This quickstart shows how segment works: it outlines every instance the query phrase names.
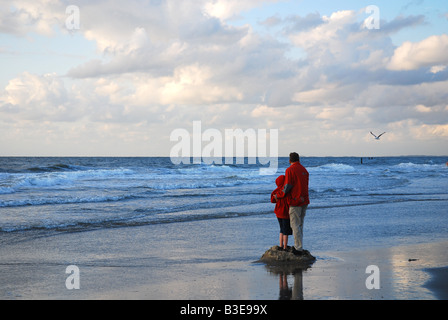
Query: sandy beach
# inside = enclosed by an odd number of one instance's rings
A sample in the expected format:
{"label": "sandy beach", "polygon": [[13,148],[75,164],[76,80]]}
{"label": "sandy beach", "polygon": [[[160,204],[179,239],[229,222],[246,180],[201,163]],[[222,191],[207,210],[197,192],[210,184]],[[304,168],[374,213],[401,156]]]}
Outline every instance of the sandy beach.
{"label": "sandy beach", "polygon": [[[411,301],[399,311],[400,318],[417,315],[417,300],[441,305],[448,295],[448,1],[399,0],[393,1],[323,1],[135,0],[127,1],[1,0],[0,28],[0,301],[94,301],[139,300],[145,305],[144,317],[174,319],[176,314],[197,317],[200,303],[220,310],[226,302],[278,305],[265,318],[280,320],[329,313],[332,317],[390,315],[389,301]],[[338,308],[300,307],[303,301],[333,304],[350,301],[383,304],[383,308]],[[277,257],[280,252],[303,257],[302,264],[267,263],[262,257]],[[266,256],[267,251],[286,242],[291,248]],[[202,316],[211,317],[211,309],[199,309]],[[426,313],[432,316],[438,311],[427,308]],[[128,317],[134,309],[122,309]],[[289,304],[294,312],[280,306]],[[115,314],[119,307],[107,308]]]}
{"label": "sandy beach", "polygon": [[[37,231],[32,236],[10,235],[9,244],[0,246],[0,299],[135,299],[168,300],[273,300],[281,299],[338,300],[427,300],[446,299],[446,268],[448,264],[447,248],[448,240],[408,245],[371,247],[340,251],[312,251],[318,260],[307,270],[272,268],[257,261],[267,249],[276,243],[278,230],[271,215],[242,217],[167,224],[161,229],[159,225],[94,230],[86,232],[55,232],[51,235]],[[366,286],[366,268],[372,265],[379,267],[380,288],[369,290]],[[65,268],[75,264],[79,269],[80,289],[68,290],[66,286],[68,275]]]}
{"label": "sandy beach", "polygon": [[434,268],[425,270],[430,273],[432,277],[430,281],[426,283],[426,287],[433,291],[437,299],[444,300],[448,300],[448,267],[443,267],[441,268]]}

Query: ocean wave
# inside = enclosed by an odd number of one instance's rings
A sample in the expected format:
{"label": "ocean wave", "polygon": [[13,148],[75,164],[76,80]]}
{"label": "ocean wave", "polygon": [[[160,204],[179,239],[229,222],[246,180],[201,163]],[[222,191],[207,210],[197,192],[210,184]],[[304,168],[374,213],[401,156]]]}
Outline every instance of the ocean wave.
{"label": "ocean wave", "polygon": [[206,178],[202,177],[200,178],[190,177],[192,176],[184,177],[179,177],[179,179],[174,179],[167,181],[163,179],[155,180],[146,184],[145,183],[145,187],[156,190],[171,190],[194,189],[215,188],[234,187],[244,185],[258,185],[265,184],[270,181],[263,179],[258,179],[246,177],[235,175],[228,176],[224,175],[224,176],[214,178],[209,176]]}
{"label": "ocean wave", "polygon": [[403,169],[411,171],[414,170],[439,170],[448,168],[445,164],[421,164],[409,162],[405,163],[401,163],[397,165],[396,164],[393,168]]}
{"label": "ocean wave", "polygon": [[[273,214],[273,206],[268,196],[276,188],[275,177],[285,172],[287,161],[282,161],[276,176],[260,176],[258,166],[244,165],[183,165],[175,166],[167,159],[154,160],[138,159],[118,159],[110,161],[86,159],[64,160],[43,160],[24,159],[16,162],[8,161],[1,167],[18,169],[0,172],[0,231],[35,230],[80,231],[93,228],[120,227],[233,217],[265,213]],[[381,202],[405,201],[416,198],[447,198],[441,190],[445,190],[448,172],[444,163],[439,165],[440,159],[434,159],[434,164],[418,158],[406,158],[374,161],[360,165],[358,159],[305,159],[304,164],[310,173],[310,185],[311,209],[370,204]],[[415,190],[425,193],[414,197]],[[85,166],[70,166],[71,162]],[[434,173],[440,179],[433,179]]]}
{"label": "ocean wave", "polygon": [[61,163],[47,166],[40,166],[27,168],[25,171],[32,172],[52,172],[69,171],[73,171],[88,170],[88,168],[80,166],[75,165],[71,165]]}
{"label": "ocean wave", "polygon": [[115,202],[138,198],[134,195],[118,195],[116,196],[91,196],[87,197],[59,198],[49,198],[27,199],[4,200],[0,200],[0,207],[6,208],[7,207],[37,206],[40,205],[73,204],[92,203],[111,202]]}
{"label": "ocean wave", "polygon": [[355,192],[359,192],[362,190],[361,189],[353,187],[352,188],[348,187],[343,187],[339,188],[335,187],[331,187],[327,188],[310,188],[309,191],[311,195],[311,193],[318,194],[324,194],[324,195],[329,194],[348,193]]}
{"label": "ocean wave", "polygon": [[33,231],[50,231],[67,232],[86,231],[94,229],[105,228],[118,225],[125,226],[124,219],[92,219],[94,220],[78,221],[68,221],[62,222],[48,220],[46,221],[37,222],[34,224],[12,225],[8,225],[0,226],[0,232],[10,233],[14,232]]}
{"label": "ocean wave", "polygon": [[[41,231],[74,232],[87,231],[95,229],[105,229],[127,227],[136,227],[148,225],[154,225],[175,223],[207,220],[242,217],[265,214],[272,214],[271,209],[259,210],[249,210],[235,207],[210,211],[210,209],[204,209],[198,212],[194,211],[193,212],[183,211],[177,213],[162,215],[154,215],[152,209],[149,213],[147,210],[134,210],[135,214],[118,217],[111,217],[107,218],[103,217],[80,220],[66,221],[56,221],[52,220],[36,221],[34,223],[10,225],[6,224],[0,227],[0,232],[13,233],[11,232],[34,231]],[[253,204],[258,208],[260,204]]]}
{"label": "ocean wave", "polygon": [[11,194],[15,192],[17,191],[14,188],[10,187],[0,187],[0,194]]}
{"label": "ocean wave", "polygon": [[228,176],[225,176],[224,179],[233,180],[241,180],[245,181],[246,180],[250,180],[250,178],[237,175],[232,175]]}
{"label": "ocean wave", "polygon": [[214,188],[227,187],[231,187],[240,185],[244,183],[243,181],[227,181],[229,182],[223,181],[185,181],[187,182],[171,183],[160,183],[149,185],[147,186],[156,190],[171,190],[192,189]]}
{"label": "ocean wave", "polygon": [[1,179],[0,182],[3,184],[0,188],[0,194],[10,194],[18,191],[23,188],[31,188],[36,187],[36,188],[72,185],[75,181],[83,179],[97,179],[118,178],[127,177],[135,172],[129,169],[99,169],[97,170],[76,171],[64,172],[53,172],[18,174],[9,174]]}
{"label": "ocean wave", "polygon": [[235,172],[241,171],[241,169],[236,166],[230,165],[213,165],[215,164],[209,165],[205,164],[201,163],[203,164],[191,165],[187,166],[189,167],[176,168],[176,172],[177,172],[184,175],[193,175],[214,174],[231,174]]}
{"label": "ocean wave", "polygon": [[308,168],[309,173],[310,172],[325,172],[329,171],[336,172],[353,172],[356,170],[353,166],[345,164],[339,163],[329,163],[331,164],[326,164],[321,166]]}

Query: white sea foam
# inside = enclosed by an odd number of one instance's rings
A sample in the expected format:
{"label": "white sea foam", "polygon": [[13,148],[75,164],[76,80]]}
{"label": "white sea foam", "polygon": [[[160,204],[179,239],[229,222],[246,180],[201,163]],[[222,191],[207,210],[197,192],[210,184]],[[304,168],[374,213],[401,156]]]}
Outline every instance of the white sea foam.
{"label": "white sea foam", "polygon": [[14,188],[10,187],[0,187],[0,194],[10,194],[16,192],[16,190]]}
{"label": "white sea foam", "polygon": [[313,172],[321,172],[319,171],[326,172],[330,171],[337,172],[353,172],[356,170],[353,166],[345,164],[339,163],[332,163],[328,164],[322,165],[318,167],[312,167],[308,168],[308,171]]}
{"label": "white sea foam", "polygon": [[69,197],[59,197],[37,198],[20,199],[8,200],[0,200],[0,207],[15,207],[26,206],[41,205],[64,204],[89,203],[112,202],[135,198],[135,196],[131,195],[118,195],[114,196],[110,195],[105,196],[99,195],[93,196]]}
{"label": "white sea foam", "polygon": [[105,180],[111,178],[124,178],[134,173],[134,171],[127,169],[112,169],[108,170],[104,169],[98,170],[91,170],[67,172],[24,173],[14,174],[10,174],[6,177],[0,180],[0,182],[4,185],[0,187],[0,194],[14,193],[24,188],[38,188],[60,186],[67,186],[72,185],[75,181],[84,180]]}
{"label": "white sea foam", "polygon": [[[5,171],[0,176],[0,231],[53,227],[81,228],[85,225],[103,228],[119,225],[133,225],[137,223],[161,223],[232,216],[235,212],[242,214],[273,213],[273,206],[270,202],[270,193],[276,188],[275,179],[289,167],[288,159],[281,159],[278,175],[261,177],[257,166],[247,165],[212,165],[206,164],[173,166],[169,159],[87,159],[61,160],[61,165],[53,165],[54,160],[38,160],[29,158],[8,163],[4,160],[0,165]],[[317,208],[316,217],[320,213],[319,208],[370,204],[425,199],[447,199],[448,195],[446,187],[448,170],[445,165],[446,160],[434,159],[434,163],[416,158],[400,158],[374,159],[360,164],[359,159],[341,158],[304,158],[302,162],[310,173],[310,184],[311,208]],[[235,211],[236,204],[245,209]],[[80,162],[81,166],[75,167],[70,164]],[[256,210],[253,205],[261,205]],[[121,215],[127,217],[120,220]],[[423,171],[421,175],[415,173]]]}
{"label": "white sea foam", "polygon": [[447,166],[443,164],[418,164],[410,162],[406,163],[401,163],[393,167],[396,168],[403,169],[411,171],[414,170],[440,170],[447,169]]}

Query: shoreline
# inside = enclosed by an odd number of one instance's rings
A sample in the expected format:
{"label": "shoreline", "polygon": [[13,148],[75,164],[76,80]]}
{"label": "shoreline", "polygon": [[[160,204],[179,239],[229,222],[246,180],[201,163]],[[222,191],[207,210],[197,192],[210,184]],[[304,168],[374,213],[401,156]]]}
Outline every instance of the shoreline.
{"label": "shoreline", "polygon": [[[438,284],[447,280],[446,273],[438,273],[433,279],[428,269],[448,267],[448,259],[445,255],[448,239],[429,243],[383,247],[359,248],[343,251],[329,251],[309,250],[318,260],[307,270],[291,270],[273,269],[262,263],[257,262],[265,251],[276,243],[277,227],[271,216],[256,216],[167,224],[161,233],[160,226],[154,225],[127,228],[105,229],[74,233],[61,233],[46,237],[37,236],[0,247],[0,299],[99,300],[119,299],[128,300],[260,300],[294,299],[315,300],[433,300],[447,297],[439,294]],[[378,266],[380,273],[380,289],[367,290],[366,285],[366,268],[371,265]],[[68,290],[65,285],[68,277],[66,267],[76,265],[80,270],[80,290]],[[204,243],[201,234],[204,230],[221,236]],[[247,233],[248,228],[264,231],[255,233]]]}
{"label": "shoreline", "polygon": [[424,285],[432,291],[439,300],[448,300],[448,266],[446,267],[424,269],[431,275],[431,279]]}

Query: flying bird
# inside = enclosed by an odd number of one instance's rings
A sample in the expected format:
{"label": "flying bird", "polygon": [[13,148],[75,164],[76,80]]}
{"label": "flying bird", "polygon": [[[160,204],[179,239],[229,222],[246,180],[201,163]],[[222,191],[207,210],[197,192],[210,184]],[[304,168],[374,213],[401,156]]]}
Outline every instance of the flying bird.
{"label": "flying bird", "polygon": [[377,136],[373,133],[371,132],[370,132],[375,138],[376,140],[380,140],[381,139],[379,138],[387,132],[384,132],[381,134]]}

